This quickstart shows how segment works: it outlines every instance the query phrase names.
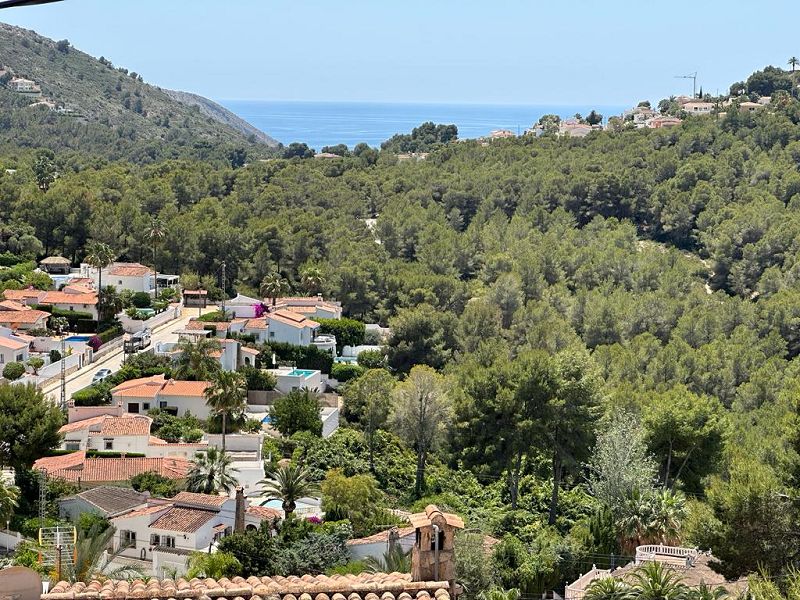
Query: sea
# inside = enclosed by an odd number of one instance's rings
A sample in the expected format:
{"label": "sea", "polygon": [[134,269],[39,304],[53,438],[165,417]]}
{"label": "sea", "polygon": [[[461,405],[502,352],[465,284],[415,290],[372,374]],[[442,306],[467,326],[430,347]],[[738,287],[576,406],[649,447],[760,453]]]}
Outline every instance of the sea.
{"label": "sea", "polygon": [[220,100],[220,104],[282,143],[303,142],[318,151],[325,146],[343,143],[350,147],[362,142],[377,147],[396,133],[410,133],[413,128],[428,120],[436,123],[457,125],[460,138],[475,138],[487,135],[493,130],[506,128],[519,135],[546,114],[555,114],[563,118],[573,117],[577,112],[585,116],[593,109],[607,117],[621,114],[628,107],[618,106],[476,104],[444,104],[288,101]]}

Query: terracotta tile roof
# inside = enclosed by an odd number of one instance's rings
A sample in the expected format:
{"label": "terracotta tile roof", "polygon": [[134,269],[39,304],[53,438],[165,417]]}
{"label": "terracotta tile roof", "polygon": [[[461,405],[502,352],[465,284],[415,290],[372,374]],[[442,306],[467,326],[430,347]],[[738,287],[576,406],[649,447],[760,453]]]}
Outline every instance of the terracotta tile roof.
{"label": "terracotta tile roof", "polygon": [[30,310],[10,311],[4,311],[0,310],[0,323],[29,324],[34,324],[43,319],[45,320],[51,316],[50,313],[41,310],[29,309]]}
{"label": "terracotta tile roof", "polygon": [[60,291],[47,291],[40,300],[40,304],[73,304],[92,305],[97,304],[98,298],[96,293],[76,293]]}
{"label": "terracotta tile roof", "polygon": [[242,346],[240,350],[244,353],[249,354],[256,356],[260,354],[260,351],[254,348],[251,348]]}
{"label": "terracotta tile roof", "polygon": [[111,436],[136,436],[149,435],[152,419],[143,415],[137,416],[110,417],[103,421],[100,430],[100,435]]}
{"label": "terracotta tile roof", "polygon": [[148,267],[139,263],[116,263],[111,265],[111,267],[108,272],[108,275],[115,276],[130,276],[134,277],[139,276],[144,276],[152,273],[151,269]]}
{"label": "terracotta tile roof", "polygon": [[261,506],[248,506],[245,511],[247,515],[253,516],[262,520],[270,520],[281,519],[283,515],[281,511],[273,508]]}
{"label": "terracotta tile roof", "polygon": [[37,460],[34,464],[34,468],[46,470],[49,476],[64,479],[68,481],[79,481],[93,483],[126,481],[136,475],[147,472],[154,472],[171,479],[184,479],[188,473],[190,466],[189,461],[183,458],[167,457],[146,458],[140,457],[110,458],[86,458],[84,450],[59,457],[47,457]]}
{"label": "terracotta tile roof", "polygon": [[171,508],[173,505],[168,502],[162,504],[160,503],[151,504],[147,506],[135,509],[115,517],[115,520],[120,519],[127,519],[150,515],[165,511]]}
{"label": "terracotta tile roof", "polygon": [[412,582],[410,574],[390,573],[363,573],[358,575],[311,575],[283,577],[241,577],[213,579],[142,580],[118,580],[92,581],[88,584],[60,582],[51,587],[49,592],[41,596],[42,600],[79,600],[94,598],[113,598],[117,600],[128,600],[143,598],[153,600],[213,598],[217,600],[264,600],[271,598],[282,600],[450,600],[449,582]]}
{"label": "terracotta tile roof", "polygon": [[160,395],[165,396],[177,396],[200,397],[204,397],[205,390],[212,384],[206,381],[189,381],[175,380],[169,379],[160,391]]}
{"label": "terracotta tile roof", "polygon": [[268,329],[268,319],[263,317],[259,318],[248,319],[243,329],[255,329],[264,330]]}
{"label": "terracotta tile roof", "polygon": [[155,436],[150,435],[152,436],[149,436],[148,444],[151,445],[166,445],[169,443],[164,440]]}
{"label": "terracotta tile roof", "polygon": [[22,349],[27,348],[29,344],[25,342],[11,339],[6,337],[0,337],[0,347],[1,347],[13,350],[18,350]]}
{"label": "terracotta tile roof", "polygon": [[224,503],[230,499],[228,496],[215,495],[183,491],[178,494],[171,499],[177,505],[188,505],[212,508],[220,508]]}
{"label": "terracotta tile roof", "polygon": [[93,426],[100,425],[104,421],[111,416],[109,415],[101,415],[89,418],[65,424],[59,429],[59,433],[68,433],[83,430]]}
{"label": "terracotta tile roof", "polygon": [[230,322],[212,322],[200,321],[196,319],[192,319],[186,323],[186,330],[203,330],[207,327],[212,328],[218,331],[223,330],[223,331],[227,330],[230,325]]}
{"label": "terracotta tile roof", "polygon": [[9,311],[20,311],[27,310],[30,308],[17,301],[13,300],[5,300],[0,302],[0,310]]}
{"label": "terracotta tile roof", "polygon": [[153,398],[159,392],[166,382],[165,376],[162,374],[148,377],[129,380],[118,385],[111,390],[111,395],[122,395],[128,397],[142,397]]}
{"label": "terracotta tile roof", "polygon": [[70,294],[91,294],[95,292],[87,285],[80,283],[73,283],[63,287],[61,291]]}
{"label": "terracotta tile roof", "polygon": [[293,312],[289,310],[284,310],[282,309],[269,314],[268,319],[273,320],[297,328],[306,328],[304,327],[315,328],[320,324],[305,317],[305,316]]}
{"label": "terracotta tile roof", "polygon": [[[393,529],[388,529],[367,537],[352,539],[347,541],[347,546],[353,546],[376,543],[388,543],[390,533]],[[397,533],[400,539],[414,534],[416,530],[414,527],[404,527],[400,528],[397,528]]]}
{"label": "terracotta tile roof", "polygon": [[8,289],[3,292],[3,297],[9,300],[16,300],[37,299],[45,293],[44,291],[36,289],[30,288],[29,289],[19,290],[14,290]]}
{"label": "terracotta tile roof", "polygon": [[51,476],[69,469],[80,469],[86,460],[86,451],[78,451],[63,455],[41,458],[35,461],[33,468],[37,470],[45,471]]}
{"label": "terracotta tile roof", "polygon": [[176,506],[173,507],[150,524],[150,528],[189,533],[198,531],[204,525],[213,519],[217,518],[218,511]]}
{"label": "terracotta tile roof", "polygon": [[145,503],[149,497],[149,494],[138,492],[130,488],[126,488],[113,486],[99,486],[76,494],[69,498],[79,498],[96,507],[108,515],[113,515],[127,511]]}

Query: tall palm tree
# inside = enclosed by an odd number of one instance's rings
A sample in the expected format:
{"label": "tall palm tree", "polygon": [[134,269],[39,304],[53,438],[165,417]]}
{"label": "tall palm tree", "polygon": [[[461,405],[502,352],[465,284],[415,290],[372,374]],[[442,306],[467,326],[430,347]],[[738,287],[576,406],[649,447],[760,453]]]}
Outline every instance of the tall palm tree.
{"label": "tall palm tree", "polygon": [[682,493],[664,489],[662,492],[655,494],[651,501],[652,505],[652,511],[650,527],[652,535],[656,537],[658,542],[667,545],[677,543],[680,538],[680,531],[682,522],[686,516],[685,498]]}
{"label": "tall palm tree", "polygon": [[187,490],[194,492],[209,494],[216,494],[220,492],[230,493],[238,483],[235,476],[239,471],[233,466],[231,457],[216,447],[211,447],[205,452],[198,453],[191,462],[191,466],[187,478]]}
{"label": "tall palm tree", "polygon": [[793,56],[789,59],[787,64],[791,66],[791,71],[794,72],[798,64],[800,64],[800,60],[799,59]]}
{"label": "tall palm tree", "polygon": [[241,415],[246,408],[247,386],[246,379],[241,373],[229,371],[218,370],[212,377],[212,385],[205,390],[206,403],[213,413],[222,416],[222,450],[224,453],[226,446],[226,432],[228,416],[236,417]]}
{"label": "tall palm tree", "polygon": [[0,522],[4,523],[10,519],[18,505],[20,492],[19,488],[13,485],[9,485],[0,480]]}
{"label": "tall palm tree", "polygon": [[267,473],[267,478],[258,483],[262,486],[262,492],[268,499],[281,500],[283,509],[286,516],[290,515],[296,508],[296,501],[304,497],[318,497],[320,490],[319,485],[311,480],[309,471],[304,467],[294,464],[289,464],[272,470]]}
{"label": "tall palm tree", "polygon": [[107,285],[102,291],[103,306],[107,315],[115,315],[122,311],[124,307],[122,298],[113,285]]}
{"label": "tall palm tree", "polygon": [[635,600],[635,596],[630,585],[620,579],[613,577],[605,577],[601,579],[595,579],[587,588],[585,593],[584,600]]}
{"label": "tall palm tree", "polygon": [[648,562],[638,568],[633,574],[633,590],[638,600],[678,600],[683,598],[687,588],[682,582],[682,577],[675,571],[658,562]]}
{"label": "tall palm tree", "polygon": [[92,241],[87,246],[88,253],[85,258],[85,262],[97,270],[98,276],[98,312],[102,313],[105,302],[102,284],[102,269],[109,265],[117,258],[116,254],[110,246],[104,242]]}
{"label": "tall palm tree", "polygon": [[222,367],[213,354],[221,350],[221,342],[215,338],[202,338],[195,342],[185,338],[178,341],[177,348],[179,355],[175,375],[177,379],[192,379],[200,381],[207,380]]}
{"label": "tall palm tree", "polygon": [[270,297],[272,300],[272,306],[276,306],[276,299],[289,291],[289,284],[276,270],[264,277],[259,288],[260,294],[265,297]]}
{"label": "tall palm tree", "polygon": [[163,221],[157,217],[152,217],[148,233],[152,245],[155,295],[156,299],[158,297],[157,268],[157,246],[162,242],[166,235],[166,230]]}
{"label": "tall palm tree", "polygon": [[313,267],[309,266],[302,270],[301,275],[301,284],[306,292],[309,294],[315,294],[321,292],[324,281],[322,271],[317,267]]}

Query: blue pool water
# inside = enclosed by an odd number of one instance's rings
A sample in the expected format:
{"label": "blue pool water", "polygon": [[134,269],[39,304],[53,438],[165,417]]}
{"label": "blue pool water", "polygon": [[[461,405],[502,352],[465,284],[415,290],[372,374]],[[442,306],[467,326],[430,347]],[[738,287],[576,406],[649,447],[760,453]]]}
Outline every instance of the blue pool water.
{"label": "blue pool water", "polygon": [[272,420],[270,416],[271,415],[267,415],[262,418],[261,422],[267,424],[271,424]]}
{"label": "blue pool water", "polygon": [[66,338],[65,339],[66,342],[88,342],[92,337],[93,336],[74,335]]}
{"label": "blue pool water", "polygon": [[301,377],[306,378],[314,374],[315,371],[311,370],[298,369],[294,369],[286,375],[293,377]]}

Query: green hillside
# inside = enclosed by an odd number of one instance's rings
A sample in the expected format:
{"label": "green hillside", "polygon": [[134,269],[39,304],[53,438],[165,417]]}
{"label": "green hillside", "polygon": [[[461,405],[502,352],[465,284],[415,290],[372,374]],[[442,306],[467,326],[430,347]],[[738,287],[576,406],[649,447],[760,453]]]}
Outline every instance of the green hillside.
{"label": "green hillside", "polygon": [[[0,89],[0,147],[46,147],[55,151],[74,150],[100,154],[110,159],[125,158],[140,162],[176,157],[211,158],[226,157],[237,149],[243,149],[250,155],[266,155],[277,142],[215,103],[191,94],[173,92],[144,83],[140,75],[115,66],[103,57],[97,59],[71,47],[67,41],[56,42],[28,30],[0,23],[0,67],[8,72],[1,77],[6,85]],[[56,106],[30,106],[39,99],[10,90],[7,84],[12,76],[33,80],[41,89],[41,99],[52,101]]]}

